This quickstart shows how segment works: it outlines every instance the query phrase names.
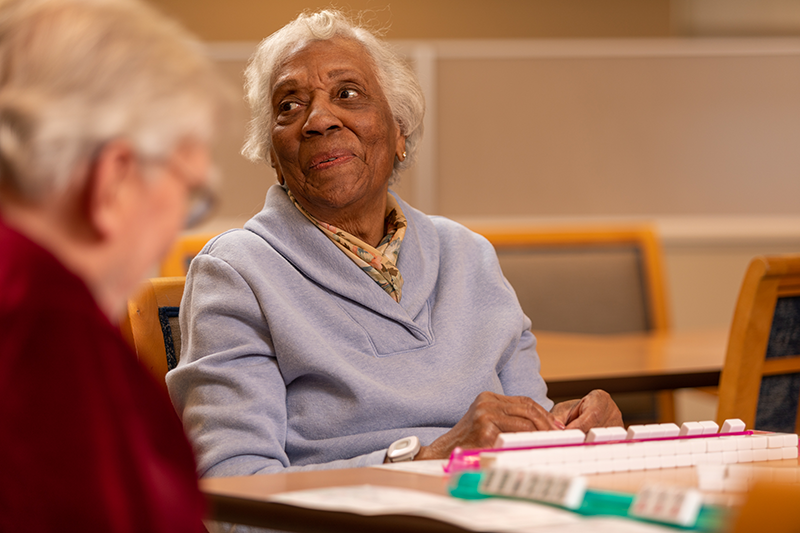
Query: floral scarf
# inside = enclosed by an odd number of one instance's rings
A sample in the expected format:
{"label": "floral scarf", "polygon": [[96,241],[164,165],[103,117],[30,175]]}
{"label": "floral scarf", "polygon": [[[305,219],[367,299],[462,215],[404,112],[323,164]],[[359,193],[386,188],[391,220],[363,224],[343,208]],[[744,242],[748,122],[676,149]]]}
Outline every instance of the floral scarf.
{"label": "floral scarf", "polygon": [[407,221],[397,201],[391,194],[387,194],[387,203],[384,227],[385,235],[376,249],[354,236],[329,224],[319,221],[299,204],[291,192],[286,188],[288,196],[298,209],[386,292],[399,304],[403,282],[402,276],[396,265],[401,245],[407,225]]}

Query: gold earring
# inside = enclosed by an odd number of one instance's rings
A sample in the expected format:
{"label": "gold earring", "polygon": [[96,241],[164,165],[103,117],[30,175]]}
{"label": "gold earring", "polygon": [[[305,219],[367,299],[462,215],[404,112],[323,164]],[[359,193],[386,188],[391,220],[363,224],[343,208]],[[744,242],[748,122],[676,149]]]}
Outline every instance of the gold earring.
{"label": "gold earring", "polygon": [[406,151],[404,151],[402,155],[402,159],[403,161],[406,157]]}

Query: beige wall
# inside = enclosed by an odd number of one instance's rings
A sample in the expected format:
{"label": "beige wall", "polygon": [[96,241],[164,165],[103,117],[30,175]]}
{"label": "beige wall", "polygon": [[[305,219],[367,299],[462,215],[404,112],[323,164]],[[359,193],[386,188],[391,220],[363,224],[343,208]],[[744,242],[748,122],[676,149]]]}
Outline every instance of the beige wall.
{"label": "beige wall", "polygon": [[[780,19],[764,15],[783,0],[718,2],[560,1],[545,2],[393,2],[390,13],[373,2],[350,2],[352,9],[372,8],[377,25],[393,24],[386,35],[395,40],[420,74],[430,107],[426,122],[426,140],[419,166],[406,174],[396,190],[414,205],[467,222],[499,218],[543,222],[579,220],[653,220],[662,229],[675,326],[679,329],[728,325],[742,276],[749,259],[755,254],[800,251],[800,149],[800,40],[767,38],[697,40],[682,38],[661,39],[666,35],[795,33],[790,7]],[[328,6],[328,2],[295,4],[239,0],[232,2],[152,0],[155,5],[177,16],[207,41],[226,74],[237,86],[254,43],[294,16],[301,7]],[[247,113],[243,103],[236,125],[219,147],[220,161],[226,177],[222,209],[209,228],[215,230],[239,225],[261,207],[266,189],[275,179],[269,167],[247,163],[239,154]],[[748,26],[742,14],[755,13],[758,28]],[[525,37],[511,41],[494,37]]]}
{"label": "beige wall", "polygon": [[351,0],[345,3],[322,0],[318,1],[285,2],[257,0],[148,0],[153,4],[178,19],[205,40],[214,41],[260,40],[278,29],[305,9],[319,9],[336,5],[355,13],[364,12],[364,18],[377,28],[386,28],[386,37],[392,39],[572,37],[640,37],[669,35],[670,29],[670,2],[665,0],[496,0],[489,2],[482,0]]}

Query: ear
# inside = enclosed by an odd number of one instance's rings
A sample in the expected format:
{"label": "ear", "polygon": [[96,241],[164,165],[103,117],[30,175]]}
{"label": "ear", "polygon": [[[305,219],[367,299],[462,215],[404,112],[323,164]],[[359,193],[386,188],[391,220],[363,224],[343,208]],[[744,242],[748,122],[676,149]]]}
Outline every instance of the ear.
{"label": "ear", "polygon": [[270,147],[270,159],[272,168],[274,169],[279,183],[282,187],[284,184],[284,178],[281,171],[279,163],[277,163],[277,158],[274,150]]}
{"label": "ear", "polygon": [[89,222],[98,237],[105,240],[119,233],[129,222],[128,212],[136,200],[130,193],[133,182],[139,179],[136,170],[138,164],[134,150],[127,140],[113,140],[103,146],[89,170],[87,181],[87,195],[86,208]]}
{"label": "ear", "polygon": [[406,136],[402,135],[399,125],[397,129],[396,147],[395,151],[398,161],[403,162],[406,158]]}

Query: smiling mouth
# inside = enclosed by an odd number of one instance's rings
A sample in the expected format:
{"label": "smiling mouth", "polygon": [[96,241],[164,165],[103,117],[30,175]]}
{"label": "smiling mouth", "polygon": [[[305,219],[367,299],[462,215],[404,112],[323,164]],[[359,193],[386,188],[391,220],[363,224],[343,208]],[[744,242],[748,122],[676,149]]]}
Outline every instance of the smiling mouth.
{"label": "smiling mouth", "polygon": [[314,170],[324,169],[338,164],[343,163],[348,161],[354,157],[353,155],[341,155],[328,157],[313,164],[309,167]]}

